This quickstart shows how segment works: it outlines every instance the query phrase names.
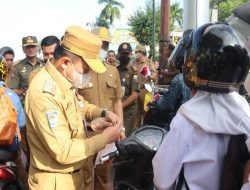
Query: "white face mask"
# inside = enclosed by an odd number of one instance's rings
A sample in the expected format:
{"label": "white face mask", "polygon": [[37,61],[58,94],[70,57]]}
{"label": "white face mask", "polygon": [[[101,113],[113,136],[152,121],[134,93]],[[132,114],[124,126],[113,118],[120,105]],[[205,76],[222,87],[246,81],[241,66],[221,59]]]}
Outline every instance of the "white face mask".
{"label": "white face mask", "polygon": [[89,72],[85,74],[82,74],[76,71],[72,63],[71,62],[71,66],[73,67],[73,80],[71,82],[73,86],[73,87],[81,89],[87,86],[89,82],[91,77]]}
{"label": "white face mask", "polygon": [[131,58],[133,62],[136,61],[137,61],[138,57],[139,59],[138,54],[133,54]]}
{"label": "white face mask", "polygon": [[108,52],[106,50],[102,49],[100,49],[99,53],[99,57],[101,60],[105,60],[107,58]]}

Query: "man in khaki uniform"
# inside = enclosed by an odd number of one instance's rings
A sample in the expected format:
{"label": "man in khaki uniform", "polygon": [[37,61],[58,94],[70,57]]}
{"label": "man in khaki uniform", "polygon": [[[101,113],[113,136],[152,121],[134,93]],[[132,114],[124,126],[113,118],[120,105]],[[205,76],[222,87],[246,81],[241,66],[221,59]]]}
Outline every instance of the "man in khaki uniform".
{"label": "man in khaki uniform", "polygon": [[134,129],[134,125],[136,114],[137,100],[139,95],[140,89],[140,79],[139,74],[136,68],[132,66],[130,60],[132,53],[132,49],[130,44],[128,43],[121,43],[118,49],[118,59],[120,63],[120,65],[116,67],[120,75],[120,79],[122,84],[123,98],[122,97],[123,114],[123,118],[125,130],[125,133],[127,137],[132,133]]}
{"label": "man in khaki uniform", "polygon": [[[100,107],[111,111],[117,114],[121,118],[123,118],[121,97],[121,86],[119,74],[116,68],[110,65],[103,61],[104,64],[107,70],[103,73],[97,73],[91,70],[90,69],[90,74],[91,78],[88,84],[85,88],[79,90],[79,94],[82,95],[85,100]],[[107,190],[107,188],[111,166],[110,162],[108,163],[100,164],[95,167],[94,166],[95,159],[96,155],[88,158],[88,163],[84,169],[85,177],[85,181],[86,189],[89,190],[95,189],[96,190]],[[107,28],[103,27],[96,27],[92,32],[102,40],[102,47],[99,54],[100,58],[102,57],[101,54],[103,51],[107,51],[110,43],[111,37]],[[94,131],[91,135],[96,135],[100,133],[100,131]]]}
{"label": "man in khaki uniform", "polygon": [[138,43],[135,49],[135,56],[136,58],[134,63],[133,64],[133,65],[140,73],[141,86],[139,87],[141,88],[139,96],[137,109],[135,126],[138,127],[140,127],[141,126],[143,122],[144,112],[144,99],[146,91],[144,87],[144,84],[150,83],[151,79],[154,82],[157,78],[157,72],[155,64],[149,59],[146,56],[146,47]]}
{"label": "man in khaki uniform", "polygon": [[[93,155],[107,144],[116,141],[122,131],[121,120],[113,112],[107,111],[90,104],[82,99],[77,92],[77,88],[83,88],[88,84],[89,78],[89,69],[101,73],[106,71],[105,67],[97,57],[101,46],[101,41],[94,35],[78,26],[70,26],[66,31],[61,45],[57,46],[55,50],[53,59],[46,64],[35,76],[32,80],[26,96],[25,108],[27,116],[27,135],[30,148],[30,155],[29,184],[31,190],[60,190],[64,189],[71,190],[81,190],[85,189],[84,185],[82,168],[85,166],[88,156]],[[85,138],[88,136],[84,118],[88,120],[101,116],[105,118],[102,133],[90,138]]]}
{"label": "man in khaki uniform", "polygon": [[17,64],[14,67],[9,78],[10,79],[6,81],[8,87],[15,91],[19,96],[23,103],[24,103],[25,95],[28,88],[28,79],[31,72],[36,69],[43,66],[44,64],[45,63],[38,59],[37,55],[38,49],[38,42],[36,37],[34,36],[28,36],[22,38],[22,42],[23,52],[25,53],[26,57]]}

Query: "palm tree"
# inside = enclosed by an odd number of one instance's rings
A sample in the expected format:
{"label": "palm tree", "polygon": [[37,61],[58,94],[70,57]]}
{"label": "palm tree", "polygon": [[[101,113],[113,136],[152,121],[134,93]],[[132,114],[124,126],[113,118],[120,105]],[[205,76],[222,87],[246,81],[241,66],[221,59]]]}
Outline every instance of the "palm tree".
{"label": "palm tree", "polygon": [[124,5],[117,0],[98,0],[99,5],[100,4],[104,4],[105,6],[101,12],[101,13],[98,19],[98,23],[96,24],[100,23],[102,25],[103,23],[108,25],[108,26],[113,24],[113,23],[116,18],[120,19],[121,15],[120,14],[120,8],[124,8]]}
{"label": "palm tree", "polygon": [[170,31],[172,31],[176,28],[175,24],[176,26],[176,22],[179,26],[182,26],[183,19],[182,14],[183,16],[183,9],[181,8],[180,7],[179,3],[174,3],[174,4],[170,6]]}

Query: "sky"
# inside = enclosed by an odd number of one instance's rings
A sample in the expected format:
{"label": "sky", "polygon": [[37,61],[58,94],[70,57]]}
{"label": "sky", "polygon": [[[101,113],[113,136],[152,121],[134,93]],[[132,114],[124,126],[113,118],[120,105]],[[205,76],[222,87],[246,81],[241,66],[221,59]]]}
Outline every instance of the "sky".
{"label": "sky", "polygon": [[[36,36],[40,42],[46,35],[55,35],[60,38],[63,34],[66,28],[71,25],[79,25],[86,28],[89,28],[85,25],[90,22],[94,22],[99,15],[103,7],[98,4],[98,0],[10,0],[6,1],[1,1],[1,17],[0,42],[0,47],[9,46],[13,48],[16,54],[15,61],[24,58],[21,45],[22,37],[32,35]],[[121,10],[121,19],[114,22],[114,27],[122,27],[126,26],[128,16],[133,14],[138,8],[143,8],[147,0],[119,0],[124,4],[125,8]],[[160,0],[156,0],[155,3],[160,3]],[[171,0],[174,1],[179,1],[177,0]]]}

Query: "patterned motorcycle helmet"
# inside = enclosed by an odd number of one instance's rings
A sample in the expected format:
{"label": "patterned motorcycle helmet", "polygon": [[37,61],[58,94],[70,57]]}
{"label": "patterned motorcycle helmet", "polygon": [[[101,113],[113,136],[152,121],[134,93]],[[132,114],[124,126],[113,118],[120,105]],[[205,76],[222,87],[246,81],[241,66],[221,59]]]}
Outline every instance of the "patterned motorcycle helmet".
{"label": "patterned motorcycle helmet", "polygon": [[198,89],[211,92],[220,93],[228,93],[235,90],[238,90],[239,86],[244,82],[249,71],[250,66],[249,57],[246,49],[241,46],[240,40],[236,34],[232,27],[224,23],[209,23],[200,27],[194,31],[191,38],[185,43],[189,44],[187,48],[183,70],[184,76],[185,81],[190,88],[198,90]]}

